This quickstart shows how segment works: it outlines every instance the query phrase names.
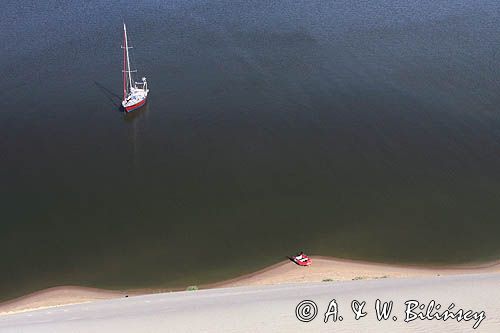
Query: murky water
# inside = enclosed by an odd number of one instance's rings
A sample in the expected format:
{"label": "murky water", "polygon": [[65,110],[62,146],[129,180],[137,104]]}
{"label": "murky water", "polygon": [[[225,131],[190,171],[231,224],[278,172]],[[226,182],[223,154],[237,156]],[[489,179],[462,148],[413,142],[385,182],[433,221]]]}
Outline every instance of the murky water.
{"label": "murky water", "polygon": [[[68,283],[108,287],[186,286],[227,278],[268,265],[301,248],[309,253],[382,261],[427,262],[457,262],[497,258],[500,254],[500,116],[500,94],[498,2],[409,1],[192,1],[93,2],[7,2],[0,14],[0,182],[0,299],[44,287]],[[117,110],[121,96],[121,20],[126,20],[139,74],[147,75],[151,91],[147,108],[127,118]]]}

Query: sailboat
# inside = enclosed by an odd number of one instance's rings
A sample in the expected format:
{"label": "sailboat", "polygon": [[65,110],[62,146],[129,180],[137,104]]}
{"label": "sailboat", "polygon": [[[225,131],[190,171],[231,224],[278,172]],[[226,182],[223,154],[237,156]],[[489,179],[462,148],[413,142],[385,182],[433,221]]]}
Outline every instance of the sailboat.
{"label": "sailboat", "polygon": [[137,82],[133,81],[132,74],[133,72],[137,72],[137,70],[131,70],[130,64],[129,49],[131,48],[128,44],[127,32],[125,23],[123,24],[124,34],[124,46],[122,46],[124,51],[123,56],[123,98],[122,105],[125,112],[130,112],[135,110],[141,107],[146,104],[148,94],[149,90],[147,85],[147,81],[145,77],[142,78],[141,82]]}

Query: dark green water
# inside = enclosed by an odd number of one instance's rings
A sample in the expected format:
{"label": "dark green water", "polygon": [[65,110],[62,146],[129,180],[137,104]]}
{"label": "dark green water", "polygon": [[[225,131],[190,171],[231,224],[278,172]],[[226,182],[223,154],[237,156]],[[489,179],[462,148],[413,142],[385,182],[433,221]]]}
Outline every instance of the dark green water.
{"label": "dark green water", "polygon": [[[0,270],[0,299],[48,286],[72,284],[117,288],[184,286],[229,278],[273,263],[302,248],[309,253],[379,261],[451,263],[500,257],[500,58],[500,30],[497,1],[279,1],[144,1],[135,3],[98,1],[41,4],[25,0],[3,3],[0,13]],[[151,91],[148,107],[128,120],[117,110],[121,92],[121,19],[127,21],[137,69],[148,77]]]}

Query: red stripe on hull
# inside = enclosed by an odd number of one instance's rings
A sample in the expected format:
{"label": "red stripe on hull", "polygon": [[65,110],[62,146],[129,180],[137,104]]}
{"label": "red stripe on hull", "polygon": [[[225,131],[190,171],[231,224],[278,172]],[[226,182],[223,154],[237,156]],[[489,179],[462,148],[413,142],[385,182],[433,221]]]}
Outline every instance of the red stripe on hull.
{"label": "red stripe on hull", "polygon": [[146,103],[147,99],[146,97],[145,99],[138,103],[127,107],[125,109],[126,112],[130,112],[135,110],[141,107]]}

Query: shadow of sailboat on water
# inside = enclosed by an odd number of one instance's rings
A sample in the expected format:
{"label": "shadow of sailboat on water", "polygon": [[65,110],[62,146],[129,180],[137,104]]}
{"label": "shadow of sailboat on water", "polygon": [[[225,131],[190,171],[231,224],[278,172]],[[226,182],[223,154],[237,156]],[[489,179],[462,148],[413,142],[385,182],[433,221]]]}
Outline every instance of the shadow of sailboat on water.
{"label": "shadow of sailboat on water", "polygon": [[122,97],[115,93],[98,82],[94,80],[94,83],[99,90],[109,101],[118,112],[124,112],[123,108],[121,104]]}

